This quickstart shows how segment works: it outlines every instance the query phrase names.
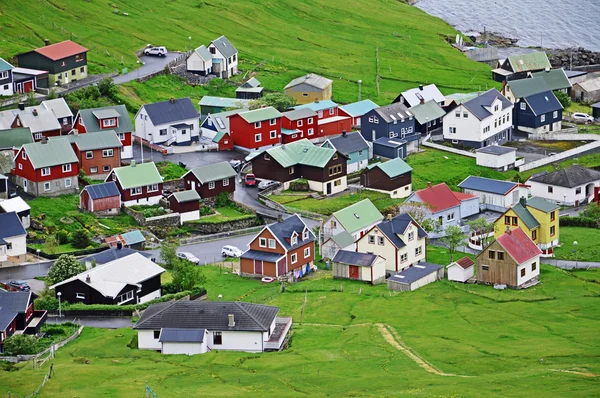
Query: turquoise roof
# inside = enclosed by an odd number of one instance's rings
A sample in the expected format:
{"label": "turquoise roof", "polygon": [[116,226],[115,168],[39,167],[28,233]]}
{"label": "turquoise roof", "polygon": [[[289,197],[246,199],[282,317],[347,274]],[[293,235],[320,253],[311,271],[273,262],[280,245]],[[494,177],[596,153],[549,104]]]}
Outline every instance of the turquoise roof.
{"label": "turquoise roof", "polygon": [[412,168],[405,162],[400,158],[396,158],[382,163],[381,162],[369,165],[368,168],[369,170],[377,167],[381,169],[388,177],[393,178],[399,176],[408,172],[412,171]]}
{"label": "turquoise roof", "polygon": [[369,99],[361,101],[341,106],[339,108],[349,115],[355,117],[361,116],[369,112],[374,109],[380,107],[375,103]]}
{"label": "turquoise roof", "polygon": [[338,106],[338,104],[331,100],[323,100],[325,101],[314,102],[302,105],[295,106],[294,109],[297,109],[308,108],[316,112],[331,108],[334,108]]}
{"label": "turquoise roof", "polygon": [[5,71],[12,70],[14,67],[3,59],[1,57],[0,60],[0,71]]}

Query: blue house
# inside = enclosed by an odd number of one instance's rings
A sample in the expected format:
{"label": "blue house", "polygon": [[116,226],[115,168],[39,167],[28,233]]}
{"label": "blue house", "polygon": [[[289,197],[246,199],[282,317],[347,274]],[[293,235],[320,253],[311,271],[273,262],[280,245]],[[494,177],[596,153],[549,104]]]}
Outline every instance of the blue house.
{"label": "blue house", "polygon": [[392,104],[374,109],[362,116],[361,121],[361,133],[366,140],[372,142],[382,138],[390,139],[405,140],[407,143],[406,149],[409,151],[416,148],[421,135],[416,129],[414,116],[404,104],[397,103]]}
{"label": "blue house", "polygon": [[514,115],[513,117],[514,123],[517,129],[532,134],[548,132],[560,130],[562,126],[562,117],[563,107],[555,96],[550,90],[535,94],[521,98],[515,105],[513,111]]}
{"label": "blue house", "polygon": [[350,173],[358,171],[368,166],[368,162],[371,157],[369,144],[367,142],[360,133],[356,132],[347,134],[344,131],[341,135],[335,138],[331,138],[324,142],[321,146],[337,150],[348,157],[347,164],[347,172]]}
{"label": "blue house", "polygon": [[398,158],[405,159],[407,155],[407,146],[408,142],[404,139],[382,137],[378,139],[372,143],[373,147],[373,155],[376,156],[385,158],[392,159]]}

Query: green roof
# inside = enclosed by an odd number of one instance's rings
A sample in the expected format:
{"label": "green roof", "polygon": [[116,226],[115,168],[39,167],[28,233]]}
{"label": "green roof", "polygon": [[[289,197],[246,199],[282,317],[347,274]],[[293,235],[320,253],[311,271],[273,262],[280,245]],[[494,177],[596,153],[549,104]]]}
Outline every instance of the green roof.
{"label": "green roof", "polygon": [[276,109],[272,107],[267,107],[249,111],[243,112],[238,114],[247,122],[250,123],[254,123],[267,120],[278,118],[283,115]]}
{"label": "green roof", "polygon": [[229,134],[225,131],[219,131],[215,136],[212,141],[216,143],[220,142],[224,135]]}
{"label": "green roof", "polygon": [[4,149],[19,148],[23,145],[29,143],[33,143],[32,135],[29,128],[14,128],[12,129],[0,130],[0,149]]}
{"label": "green roof", "polygon": [[560,206],[545,199],[538,197],[533,197],[527,200],[527,206],[530,207],[534,208],[543,212],[549,213],[560,208]]}
{"label": "green roof", "polygon": [[415,119],[421,124],[425,124],[426,122],[430,122],[436,119],[443,117],[446,113],[436,101],[431,100],[426,102],[422,104],[419,104],[410,108],[410,112],[414,115]]}
{"label": "green roof", "polygon": [[132,165],[116,168],[113,170],[122,188],[127,189],[161,183],[164,182],[158,170],[153,162],[139,164],[132,161]]}
{"label": "green roof", "polygon": [[4,60],[5,59],[0,58],[0,71],[5,71],[12,70],[14,67],[9,63]]}
{"label": "green roof", "polygon": [[543,79],[550,90],[558,90],[568,88],[572,86],[568,78],[565,73],[566,72],[562,69],[553,69],[548,71],[544,71],[532,73],[533,78],[537,77],[541,77]]}
{"label": "green roof", "polygon": [[354,243],[354,238],[352,234],[347,231],[343,231],[331,237],[332,240],[342,249],[351,245]]}
{"label": "green roof", "polygon": [[188,190],[184,191],[181,191],[173,193],[172,196],[174,196],[179,203],[189,202],[194,201],[198,201],[201,199],[200,196],[196,190]]}
{"label": "green roof", "polygon": [[514,72],[523,72],[535,70],[541,70],[552,67],[545,52],[540,51],[531,53],[515,55],[508,57],[509,62]]}
{"label": "green roof", "polygon": [[336,152],[334,149],[316,146],[306,138],[298,141],[268,149],[266,152],[273,158],[283,167],[290,167],[299,164],[309,166],[318,167],[323,168]]}
{"label": "green roof", "polygon": [[121,142],[114,130],[104,130],[91,134],[70,134],[65,136],[55,137],[51,137],[50,140],[65,139],[71,143],[75,143],[80,151],[86,151],[111,148],[118,148],[122,147]]}
{"label": "green roof", "polygon": [[25,151],[34,168],[37,169],[59,165],[78,162],[78,159],[76,155],[68,141],[64,139],[58,139],[56,140],[50,140],[45,143],[39,142],[26,144],[22,147]]}
{"label": "green roof", "polygon": [[133,126],[125,105],[116,105],[107,107],[88,109],[83,109],[79,111],[79,114],[87,132],[88,133],[102,131],[104,130],[100,128],[96,115],[119,115],[118,120],[118,127],[114,127],[113,130],[117,133],[133,132],[134,130]]}
{"label": "green roof", "polygon": [[235,177],[237,173],[229,163],[225,161],[195,168],[191,170],[187,173],[193,173],[201,184],[203,184],[208,182],[221,180],[227,178]]}
{"label": "green roof", "polygon": [[333,213],[332,216],[336,218],[344,228],[348,232],[352,233],[369,225],[380,221],[384,218],[372,202],[368,198]]}
{"label": "green roof", "polygon": [[512,207],[512,209],[516,214],[521,221],[524,222],[527,227],[531,230],[541,225],[530,212],[524,207],[519,203]]}
{"label": "green roof", "polygon": [[405,162],[400,158],[396,158],[385,162],[381,162],[369,165],[368,168],[369,170],[377,167],[383,171],[388,177],[393,178],[397,177],[408,172],[412,171],[412,168]]}
{"label": "green roof", "polygon": [[537,77],[532,77],[534,78],[529,78],[510,81],[507,83],[515,98],[523,98],[546,91],[550,91],[543,78]]}

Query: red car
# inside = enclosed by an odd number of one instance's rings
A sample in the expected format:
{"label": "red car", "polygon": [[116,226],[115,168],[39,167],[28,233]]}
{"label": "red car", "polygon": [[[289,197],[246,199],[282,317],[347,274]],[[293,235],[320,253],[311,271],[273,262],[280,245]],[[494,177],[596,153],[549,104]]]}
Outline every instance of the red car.
{"label": "red car", "polygon": [[247,174],[245,177],[244,181],[246,186],[256,186],[256,179],[254,174]]}

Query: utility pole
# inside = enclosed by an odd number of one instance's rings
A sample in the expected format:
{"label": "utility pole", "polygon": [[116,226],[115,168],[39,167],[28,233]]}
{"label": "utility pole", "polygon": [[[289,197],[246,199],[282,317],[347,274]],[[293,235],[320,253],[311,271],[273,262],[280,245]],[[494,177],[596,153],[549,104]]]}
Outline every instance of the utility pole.
{"label": "utility pole", "polygon": [[361,88],[362,80],[358,80],[358,101],[361,101]]}

